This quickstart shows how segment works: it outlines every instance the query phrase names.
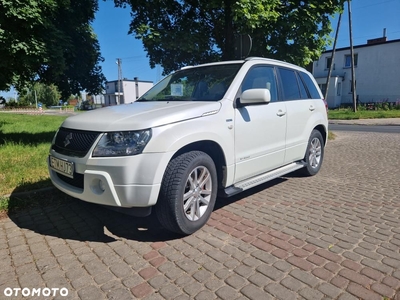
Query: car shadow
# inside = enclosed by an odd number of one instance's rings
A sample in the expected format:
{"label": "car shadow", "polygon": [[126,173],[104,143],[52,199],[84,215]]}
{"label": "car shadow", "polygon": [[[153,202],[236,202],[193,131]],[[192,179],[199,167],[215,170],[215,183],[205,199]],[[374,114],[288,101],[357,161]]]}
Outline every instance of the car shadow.
{"label": "car shadow", "polygon": [[47,235],[65,239],[78,240],[76,241],[112,242],[122,239],[126,239],[147,242],[164,241],[176,239],[182,237],[177,234],[172,233],[163,228],[153,214],[147,217],[137,218],[114,211],[101,206],[82,201],[69,196],[53,188],[51,189],[29,194],[14,192],[9,198],[9,218],[19,227],[33,231],[42,235]]}
{"label": "car shadow", "polygon": [[245,198],[258,193],[273,186],[277,185],[287,180],[288,179],[280,177],[275,179],[259,185],[244,191],[231,197],[227,198],[225,198],[219,197],[216,202],[214,209],[214,211],[224,208],[224,207],[241,200]]}
{"label": "car shadow", "polygon": [[[79,241],[87,241],[109,243],[124,239],[142,242],[150,242],[167,241],[182,238],[182,235],[173,233],[163,228],[154,213],[146,217],[135,217],[111,210],[101,206],[76,199],[65,194],[54,188],[50,188],[42,191],[28,194],[15,193],[11,194],[9,202],[9,217],[18,227],[32,231],[42,235]],[[229,198],[218,198],[214,210],[215,211],[284,181],[284,178],[279,178],[248,190]]]}

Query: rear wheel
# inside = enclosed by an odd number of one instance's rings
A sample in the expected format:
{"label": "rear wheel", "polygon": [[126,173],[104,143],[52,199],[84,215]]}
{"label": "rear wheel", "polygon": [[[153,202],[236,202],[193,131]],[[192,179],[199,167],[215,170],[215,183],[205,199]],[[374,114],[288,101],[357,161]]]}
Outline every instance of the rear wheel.
{"label": "rear wheel", "polygon": [[312,176],[318,173],[321,167],[323,161],[324,155],[324,141],[321,133],[317,130],[313,130],[311,134],[309,139],[305,156],[304,160],[306,164],[305,168],[301,169],[302,173],[307,176]]}
{"label": "rear wheel", "polygon": [[208,220],[213,210],[215,204],[217,192],[217,174],[215,165],[212,159],[206,153],[199,151],[193,151],[183,154],[171,160],[166,169],[163,180],[158,201],[155,208],[156,214],[161,224],[166,228],[171,231],[186,235],[194,232],[201,228]]}

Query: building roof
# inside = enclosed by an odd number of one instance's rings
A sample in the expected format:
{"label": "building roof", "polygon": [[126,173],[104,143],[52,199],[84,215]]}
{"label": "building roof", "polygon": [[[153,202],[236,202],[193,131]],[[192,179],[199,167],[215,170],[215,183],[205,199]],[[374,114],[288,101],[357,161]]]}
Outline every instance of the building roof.
{"label": "building roof", "polygon": [[[125,79],[127,78],[123,79],[122,81],[127,82],[134,82],[149,83],[153,83],[153,81],[140,80],[138,79],[139,80],[131,79]],[[112,80],[105,82],[108,83],[113,83],[113,82],[117,83],[119,81],[117,80]]]}
{"label": "building roof", "polygon": [[[400,42],[400,39],[393,40],[389,41],[386,41],[382,39],[382,41],[377,41],[370,43],[359,45],[353,46],[353,49],[368,47],[385,44],[388,44]],[[334,51],[350,50],[350,47],[344,47],[342,48],[338,48]],[[333,51],[333,49],[329,50],[322,52],[322,54],[327,53],[329,53]],[[378,40],[380,39],[375,39]]]}

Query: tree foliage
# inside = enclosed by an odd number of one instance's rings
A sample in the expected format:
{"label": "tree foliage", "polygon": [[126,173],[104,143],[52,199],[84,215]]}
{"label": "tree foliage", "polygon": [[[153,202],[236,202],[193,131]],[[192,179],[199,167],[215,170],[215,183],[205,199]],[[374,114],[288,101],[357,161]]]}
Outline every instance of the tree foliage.
{"label": "tree foliage", "polygon": [[97,0],[0,0],[0,90],[6,90],[13,84],[19,90],[35,81],[49,84],[56,84],[65,97],[84,89],[94,93],[99,92],[105,79],[99,64],[103,59],[100,54],[99,44],[90,24],[98,8]]}
{"label": "tree foliage", "polygon": [[61,95],[57,88],[54,84],[48,85],[40,83],[36,83],[30,88],[25,88],[19,92],[18,103],[23,106],[36,105],[36,100],[38,104],[41,103],[46,106],[58,105]]}
{"label": "tree foliage", "polygon": [[142,41],[149,58],[151,67],[161,63],[166,74],[185,65],[195,64],[217,60],[235,59],[235,35],[242,34],[250,34],[253,41],[253,47],[250,56],[261,56],[279,59],[305,66],[320,55],[329,41],[329,34],[331,30],[329,16],[343,9],[344,0],[329,0],[325,1],[315,0],[231,0],[217,1],[183,0],[179,1],[171,0],[113,0],[117,6],[130,6],[132,10],[132,19],[129,32]]}

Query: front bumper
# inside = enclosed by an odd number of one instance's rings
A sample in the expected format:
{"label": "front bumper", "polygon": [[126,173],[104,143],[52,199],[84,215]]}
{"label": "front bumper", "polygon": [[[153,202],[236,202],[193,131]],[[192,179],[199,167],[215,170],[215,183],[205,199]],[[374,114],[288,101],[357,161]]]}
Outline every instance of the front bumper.
{"label": "front bumper", "polygon": [[107,157],[95,158],[88,156],[82,158],[70,157],[62,155],[51,150],[50,155],[57,158],[68,161],[73,163],[75,167],[74,178],[70,179],[58,173],[49,167],[49,172],[52,183],[60,190],[73,197],[92,203],[117,207],[146,207],[155,205],[157,201],[163,175],[172,153],[143,153],[139,155],[124,157]]}

